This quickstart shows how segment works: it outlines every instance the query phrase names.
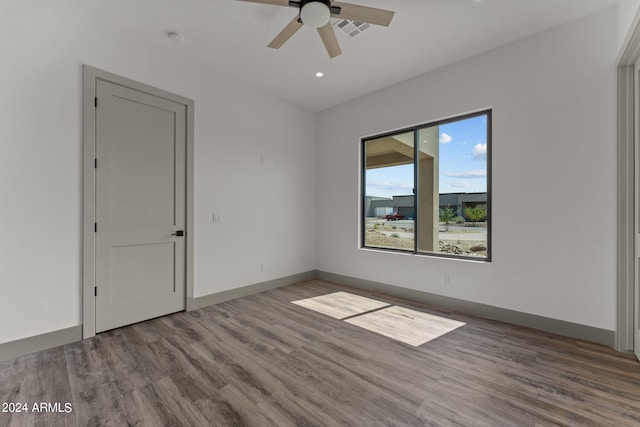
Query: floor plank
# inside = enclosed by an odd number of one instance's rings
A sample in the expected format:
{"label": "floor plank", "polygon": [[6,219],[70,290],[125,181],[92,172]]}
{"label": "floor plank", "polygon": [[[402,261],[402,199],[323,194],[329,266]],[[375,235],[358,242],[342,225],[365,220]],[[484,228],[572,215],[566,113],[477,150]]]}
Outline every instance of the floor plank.
{"label": "floor plank", "polygon": [[[0,402],[71,403],[72,413],[0,413],[0,426],[156,426],[160,425],[273,426],[550,426],[599,425],[640,426],[640,364],[634,357],[600,345],[566,338],[549,333],[483,319],[424,304],[342,286],[319,280],[308,281],[185,313],[179,313],[107,332],[87,340],[0,363]],[[291,302],[338,292],[345,292],[396,306],[451,319],[466,324],[416,348]]]}

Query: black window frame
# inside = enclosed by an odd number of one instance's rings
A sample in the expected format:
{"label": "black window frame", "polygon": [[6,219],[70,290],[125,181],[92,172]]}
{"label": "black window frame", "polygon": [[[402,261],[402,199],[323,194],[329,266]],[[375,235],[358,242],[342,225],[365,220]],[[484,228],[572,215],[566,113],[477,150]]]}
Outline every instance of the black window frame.
{"label": "black window frame", "polygon": [[[493,108],[482,110],[424,123],[408,127],[361,138],[360,146],[361,156],[360,164],[361,180],[360,196],[361,200],[360,225],[360,248],[386,252],[393,252],[416,255],[465,260],[469,261],[492,262],[492,148]],[[418,215],[419,205],[418,201],[419,189],[418,163],[420,146],[419,141],[420,130],[427,128],[464,120],[485,115],[487,119],[486,134],[486,141],[487,147],[486,158],[487,178],[486,176],[487,196],[486,206],[487,214],[487,257],[475,257],[438,252],[418,251]],[[369,141],[401,134],[413,131],[414,141],[414,193],[415,218],[414,229],[414,250],[407,249],[370,246],[365,245],[366,233],[366,144]]]}

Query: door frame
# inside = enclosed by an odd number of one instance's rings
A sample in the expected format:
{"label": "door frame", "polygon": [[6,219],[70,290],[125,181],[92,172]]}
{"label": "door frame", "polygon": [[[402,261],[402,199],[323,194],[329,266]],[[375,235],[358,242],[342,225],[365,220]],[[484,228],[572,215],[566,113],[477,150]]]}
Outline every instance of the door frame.
{"label": "door frame", "polygon": [[638,129],[640,129],[640,108],[639,110],[640,95],[639,91],[640,85],[640,80],[639,76],[640,68],[640,57],[635,62],[633,73],[633,103],[634,109],[633,120],[634,130],[633,135],[634,139],[635,155],[634,159],[635,163],[635,205],[634,203],[635,211],[634,219],[635,231],[634,235],[635,241],[635,263],[634,292],[631,305],[633,313],[632,334],[633,351],[638,359],[640,359],[640,297],[640,272],[639,268],[640,244],[640,237],[638,233],[640,229],[640,199],[637,192],[640,191],[640,151],[638,148],[640,144]]}
{"label": "door frame", "polygon": [[638,258],[640,251],[638,247],[636,224],[640,208],[636,201],[636,134],[635,123],[636,119],[635,104],[636,93],[635,84],[635,64],[640,54],[640,10],[634,18],[632,25],[616,61],[617,71],[617,166],[618,172],[617,191],[617,302],[615,348],[620,351],[633,351],[634,345],[636,298],[635,292]]}
{"label": "door frame", "polygon": [[186,109],[186,212],[185,236],[186,240],[185,281],[186,288],[185,303],[187,312],[194,309],[194,248],[193,217],[194,195],[194,101],[190,99],[129,79],[84,64],[82,68],[83,82],[83,216],[82,241],[82,333],[83,339],[95,336],[96,311],[95,306],[95,286],[96,262],[95,239],[96,197],[95,177],[96,141],[95,116],[96,84],[99,79],[105,81],[185,105]]}

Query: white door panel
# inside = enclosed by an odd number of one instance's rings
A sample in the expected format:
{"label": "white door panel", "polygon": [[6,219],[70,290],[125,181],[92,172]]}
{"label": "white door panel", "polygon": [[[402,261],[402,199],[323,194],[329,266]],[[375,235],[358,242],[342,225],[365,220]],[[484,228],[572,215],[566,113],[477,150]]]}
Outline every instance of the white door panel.
{"label": "white door panel", "polygon": [[111,279],[112,288],[110,294],[112,305],[125,305],[129,303],[142,303],[151,294],[158,297],[164,297],[175,292],[174,268],[175,260],[175,243],[170,243],[158,244],[135,245],[112,247],[111,256]]}
{"label": "white door panel", "polygon": [[184,105],[101,80],[97,84],[98,106],[96,110],[96,220],[97,224],[96,243],[96,333],[185,309],[185,238],[174,234],[179,230],[185,230],[186,196],[186,109]]}

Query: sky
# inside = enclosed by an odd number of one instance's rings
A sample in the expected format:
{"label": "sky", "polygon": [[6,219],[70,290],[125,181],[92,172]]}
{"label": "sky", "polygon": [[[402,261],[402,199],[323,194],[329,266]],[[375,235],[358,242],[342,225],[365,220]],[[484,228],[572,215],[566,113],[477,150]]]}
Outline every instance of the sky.
{"label": "sky", "polygon": [[[486,192],[487,184],[487,164],[486,160],[487,142],[486,133],[487,119],[486,114],[468,119],[445,124],[439,126],[439,193],[459,193]],[[389,197],[400,195],[411,195],[414,181],[413,164],[366,170],[366,196]]]}

